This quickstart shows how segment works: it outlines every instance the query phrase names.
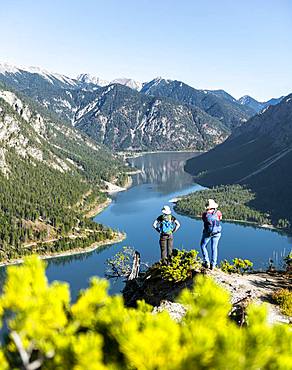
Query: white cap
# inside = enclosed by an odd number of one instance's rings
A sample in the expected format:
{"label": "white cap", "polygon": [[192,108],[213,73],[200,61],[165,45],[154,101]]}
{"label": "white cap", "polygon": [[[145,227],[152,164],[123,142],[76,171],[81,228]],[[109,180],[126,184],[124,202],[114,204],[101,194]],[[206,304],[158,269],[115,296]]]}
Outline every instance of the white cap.
{"label": "white cap", "polygon": [[165,205],[162,209],[162,213],[166,215],[170,215],[171,214],[171,210],[169,206]]}
{"label": "white cap", "polygon": [[216,209],[218,208],[218,204],[212,199],[208,199],[208,204],[207,202],[206,207],[207,211],[209,209]]}

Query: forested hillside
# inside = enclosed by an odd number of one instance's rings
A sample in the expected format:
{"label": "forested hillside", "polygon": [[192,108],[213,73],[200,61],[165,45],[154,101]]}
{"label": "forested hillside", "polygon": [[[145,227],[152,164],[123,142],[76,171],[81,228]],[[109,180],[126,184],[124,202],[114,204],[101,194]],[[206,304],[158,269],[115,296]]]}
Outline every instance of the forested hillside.
{"label": "forested hillside", "polygon": [[[105,188],[105,181],[114,181],[124,170],[123,164],[113,157],[111,153],[104,148],[93,143],[90,139],[71,127],[52,120],[52,117],[27,98],[3,87],[0,90],[0,184],[1,188],[0,197],[0,259],[10,259],[36,251],[42,253],[50,252],[56,249],[65,248],[65,244],[72,243],[79,238],[97,241],[112,237],[111,231],[84,218],[83,212],[97,203],[102,203],[106,197],[100,190]],[[65,236],[71,238],[65,243],[60,238]],[[45,246],[42,242],[46,241],[52,242]]]}
{"label": "forested hillside", "polygon": [[195,217],[201,217],[202,213],[205,209],[205,204],[207,199],[214,198],[219,205],[220,210],[223,214],[223,220],[229,220],[255,223],[261,225],[270,223],[269,214],[265,214],[249,207],[249,203],[255,198],[254,194],[249,190],[239,185],[235,185],[229,186],[225,185],[199,191],[190,194],[179,199],[175,206],[175,210],[180,213],[189,215]]}
{"label": "forested hillside", "polygon": [[292,180],[292,145],[292,95],[288,95],[277,105],[271,106],[251,119],[231,135],[226,142],[218,146],[209,152],[189,160],[186,165],[186,170],[196,176],[199,182],[208,186],[237,183],[247,185],[257,197],[249,203],[256,208],[271,215],[273,221],[276,225],[279,220],[286,218],[292,223],[292,200],[291,196]]}

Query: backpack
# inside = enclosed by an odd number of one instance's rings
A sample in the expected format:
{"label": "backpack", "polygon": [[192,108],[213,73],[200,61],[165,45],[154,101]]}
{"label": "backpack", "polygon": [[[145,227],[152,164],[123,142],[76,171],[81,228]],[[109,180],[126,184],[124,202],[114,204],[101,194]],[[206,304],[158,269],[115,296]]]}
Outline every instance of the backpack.
{"label": "backpack", "polygon": [[217,212],[218,211],[215,211],[211,213],[207,212],[206,217],[207,225],[207,231],[209,235],[209,236],[213,236],[217,234],[221,233],[222,229],[219,218]]}
{"label": "backpack", "polygon": [[172,234],[174,227],[171,214],[167,216],[165,215],[162,216],[162,221],[160,223],[160,232],[164,234]]}

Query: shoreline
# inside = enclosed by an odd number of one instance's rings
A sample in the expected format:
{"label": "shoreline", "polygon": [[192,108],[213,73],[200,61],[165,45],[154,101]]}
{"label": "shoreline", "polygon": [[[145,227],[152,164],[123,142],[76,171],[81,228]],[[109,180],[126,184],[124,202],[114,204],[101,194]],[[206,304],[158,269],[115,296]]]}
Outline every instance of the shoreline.
{"label": "shoreline", "polygon": [[[102,241],[96,242],[89,246],[90,247],[82,248],[75,248],[68,251],[60,252],[61,253],[45,254],[37,254],[37,255],[40,259],[44,260],[69,256],[88,253],[93,251],[103,246],[119,243],[123,241],[126,237],[125,233],[118,232],[113,239],[109,239]],[[29,255],[22,258],[12,260],[4,262],[0,262],[0,267],[3,267],[11,265],[15,265],[23,263],[25,257],[28,257]]]}
{"label": "shoreline", "polygon": [[207,151],[198,150],[192,149],[188,149],[190,150],[184,149],[186,150],[168,150],[162,151],[164,150],[150,151],[144,151],[138,152],[140,151],[134,152],[136,151],[129,152],[131,151],[125,151],[117,152],[117,154],[123,157],[125,158],[123,159],[136,158],[141,157],[141,156],[149,154],[154,154],[173,153],[195,153],[193,154],[199,153],[199,154],[207,152]]}
{"label": "shoreline", "polygon": [[112,203],[112,199],[108,197],[107,198],[103,203],[102,203],[95,205],[92,209],[87,212],[86,212],[84,216],[87,218],[93,218],[100,213],[105,209]]}
{"label": "shoreline", "polygon": [[[58,253],[48,254],[49,255],[43,254],[36,254],[39,258],[44,260],[69,256],[81,254],[89,253],[103,246],[119,243],[123,241],[126,237],[126,234],[122,232],[116,232],[114,238],[105,240],[101,242],[96,242],[86,248],[76,248],[66,251]],[[112,202],[111,198],[107,197],[107,199],[103,203],[99,203],[86,213],[85,211],[84,217],[89,218],[93,218],[107,208]],[[23,263],[23,258],[16,258],[18,259],[9,260],[4,262],[0,262],[0,268],[6,266],[15,265]],[[114,193],[127,190],[132,184],[132,180],[129,175],[129,180],[124,188],[116,186],[115,191],[106,190],[106,193],[110,195]],[[28,257],[28,255],[24,257]]]}

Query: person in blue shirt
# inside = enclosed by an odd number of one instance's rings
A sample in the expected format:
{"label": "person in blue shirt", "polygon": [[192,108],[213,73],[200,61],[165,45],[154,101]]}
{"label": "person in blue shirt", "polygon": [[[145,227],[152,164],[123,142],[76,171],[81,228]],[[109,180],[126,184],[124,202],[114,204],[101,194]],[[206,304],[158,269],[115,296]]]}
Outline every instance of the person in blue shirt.
{"label": "person in blue shirt", "polygon": [[156,231],[160,233],[160,241],[159,241],[161,253],[161,259],[165,259],[171,256],[173,248],[173,234],[180,228],[180,224],[178,220],[171,214],[171,210],[169,206],[165,205],[162,209],[162,214],[154,221],[153,226]]}

